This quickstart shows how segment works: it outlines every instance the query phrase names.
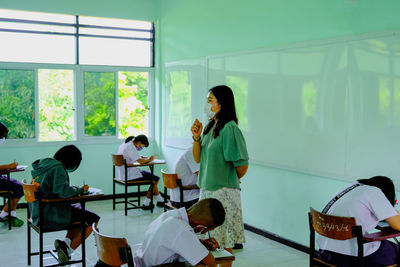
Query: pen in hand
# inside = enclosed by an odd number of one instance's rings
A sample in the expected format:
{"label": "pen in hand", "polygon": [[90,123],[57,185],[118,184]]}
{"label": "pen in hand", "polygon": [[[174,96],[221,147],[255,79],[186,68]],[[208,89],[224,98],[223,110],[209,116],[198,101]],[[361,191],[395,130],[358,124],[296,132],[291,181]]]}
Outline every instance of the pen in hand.
{"label": "pen in hand", "polygon": [[209,241],[212,242],[211,236],[209,231],[208,230]]}

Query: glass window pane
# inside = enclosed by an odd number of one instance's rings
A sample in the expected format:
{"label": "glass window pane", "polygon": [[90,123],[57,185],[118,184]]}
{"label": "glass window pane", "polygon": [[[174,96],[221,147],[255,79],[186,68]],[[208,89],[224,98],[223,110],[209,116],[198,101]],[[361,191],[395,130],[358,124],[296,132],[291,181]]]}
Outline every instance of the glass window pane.
{"label": "glass window pane", "polygon": [[80,16],[79,19],[79,23],[82,24],[92,25],[103,26],[118,27],[129,28],[133,28],[150,30],[152,27],[152,23],[147,21],[128,20],[122,19],[101,18],[95,17],[90,17]]}
{"label": "glass window pane", "polygon": [[70,64],[75,64],[75,38],[72,36],[50,35],[46,34],[32,34],[20,33],[0,32],[1,47],[0,52],[0,61],[19,62],[55,63]]}
{"label": "glass window pane", "polygon": [[82,37],[80,39],[80,64],[106,65],[123,66],[136,66],[147,67],[151,66],[151,42],[149,41],[128,40],[104,38]]}
{"label": "glass window pane", "polygon": [[35,103],[34,74],[33,70],[8,70],[2,69],[0,72],[0,120],[8,126],[9,130],[8,138],[35,138]]}
{"label": "glass window pane", "polygon": [[71,15],[65,15],[46,13],[40,12],[36,12],[20,11],[14,10],[0,9],[0,17],[4,18],[19,19],[28,20],[45,21],[49,22],[70,23],[75,23],[75,16]]}
{"label": "glass window pane", "polygon": [[116,113],[115,108],[115,74],[112,72],[84,72],[84,85],[85,119],[85,135],[90,136],[115,136],[116,134],[115,128],[116,124],[115,117]]}
{"label": "glass window pane", "polygon": [[119,131],[118,138],[125,138],[132,135],[135,136],[141,134],[148,135],[148,72],[119,72],[118,77],[119,101]]}
{"label": "glass window pane", "polygon": [[74,97],[73,83],[74,79],[72,70],[46,69],[38,69],[38,76],[39,98],[39,141],[67,141],[74,140],[74,105],[73,101]]}
{"label": "glass window pane", "polygon": [[190,71],[171,71],[167,77],[167,86],[169,89],[169,97],[167,107],[168,109],[166,134],[168,138],[185,138],[188,134],[187,129],[191,129],[190,128],[192,122],[191,117],[191,96]]}

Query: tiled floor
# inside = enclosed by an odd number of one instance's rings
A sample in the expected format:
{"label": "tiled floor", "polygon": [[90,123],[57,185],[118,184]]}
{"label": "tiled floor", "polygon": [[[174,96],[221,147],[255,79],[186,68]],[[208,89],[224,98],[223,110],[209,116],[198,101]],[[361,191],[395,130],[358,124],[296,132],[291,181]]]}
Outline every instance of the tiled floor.
{"label": "tiled floor", "polygon": [[[254,267],[262,267],[266,266],[275,267],[304,267],[308,266],[308,255],[248,231],[246,231],[246,237],[247,241],[244,245],[244,249],[234,251],[236,258],[233,266]],[[123,205],[119,205],[118,209],[113,212],[111,200],[100,201],[87,203],[87,207],[99,214],[101,218],[99,225],[100,232],[113,236],[125,236],[131,245],[142,241],[145,230],[150,222],[163,212],[163,208],[155,208],[153,215],[149,211],[135,210],[128,211],[128,217],[123,215]],[[27,266],[26,246],[26,225],[20,228],[13,228],[10,232],[5,224],[0,224],[0,267],[7,267],[11,266],[20,267]],[[87,240],[86,246],[87,252],[87,266],[93,266],[97,260],[96,250],[94,244],[94,239],[91,235]],[[45,234],[44,243],[46,248],[52,248],[55,238],[63,239],[65,234],[61,232]],[[32,247],[38,249],[38,235],[33,231]],[[25,220],[26,218],[26,209],[17,210],[18,217]],[[32,266],[38,266],[38,256],[32,258]],[[50,255],[45,261],[45,265],[55,262]],[[75,253],[74,257],[79,257],[80,248],[78,248]]]}

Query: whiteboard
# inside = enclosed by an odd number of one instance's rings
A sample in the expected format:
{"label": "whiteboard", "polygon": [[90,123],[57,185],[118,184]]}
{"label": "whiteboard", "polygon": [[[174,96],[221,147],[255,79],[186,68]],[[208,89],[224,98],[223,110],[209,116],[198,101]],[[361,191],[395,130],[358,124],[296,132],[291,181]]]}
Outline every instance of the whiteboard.
{"label": "whiteboard", "polygon": [[400,171],[400,84],[400,36],[396,33],[385,34],[337,41],[318,42],[290,47],[283,47],[232,54],[211,56],[207,58],[207,88],[224,83],[230,86],[234,91],[240,126],[245,136],[251,161],[270,166],[353,181],[357,178],[367,178],[374,175],[385,175],[396,179]]}

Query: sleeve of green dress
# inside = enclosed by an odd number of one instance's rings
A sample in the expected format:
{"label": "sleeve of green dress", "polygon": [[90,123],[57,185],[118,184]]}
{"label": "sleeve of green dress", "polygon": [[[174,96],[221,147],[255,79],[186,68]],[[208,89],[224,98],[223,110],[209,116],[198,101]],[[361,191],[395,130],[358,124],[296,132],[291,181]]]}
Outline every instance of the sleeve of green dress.
{"label": "sleeve of green dress", "polygon": [[224,129],[222,144],[223,148],[224,157],[225,161],[229,161],[233,162],[234,167],[248,165],[248,161],[249,159],[247,151],[246,143],[242,133],[235,123],[229,123],[229,125],[225,125],[226,129]]}

